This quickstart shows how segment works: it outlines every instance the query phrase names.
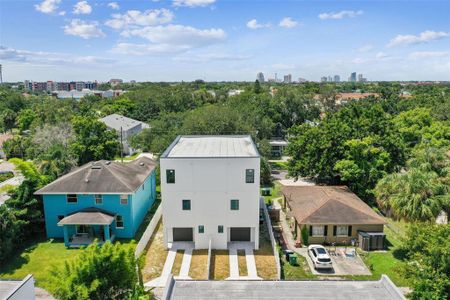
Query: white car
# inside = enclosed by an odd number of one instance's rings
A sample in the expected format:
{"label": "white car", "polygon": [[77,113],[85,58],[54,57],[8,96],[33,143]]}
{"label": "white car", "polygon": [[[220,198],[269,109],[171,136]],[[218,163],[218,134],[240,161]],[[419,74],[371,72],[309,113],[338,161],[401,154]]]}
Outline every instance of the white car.
{"label": "white car", "polygon": [[313,244],[313,245],[308,246],[308,253],[312,260],[315,269],[331,269],[333,268],[331,259],[326,249],[321,245],[317,245]]}

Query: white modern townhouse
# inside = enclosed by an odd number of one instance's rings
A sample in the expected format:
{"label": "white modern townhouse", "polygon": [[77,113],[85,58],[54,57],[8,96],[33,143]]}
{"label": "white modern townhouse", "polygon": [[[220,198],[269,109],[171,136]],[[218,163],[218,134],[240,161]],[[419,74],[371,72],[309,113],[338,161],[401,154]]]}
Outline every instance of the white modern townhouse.
{"label": "white modern townhouse", "polygon": [[170,247],[171,243],[179,241],[193,241],[196,249],[208,249],[210,241],[212,249],[227,249],[230,242],[238,241],[252,242],[255,249],[259,249],[259,221],[260,203],[259,199],[260,177],[260,156],[255,144],[250,136],[203,136],[178,136],[160,158],[162,207],[163,211],[164,239],[166,246]]}

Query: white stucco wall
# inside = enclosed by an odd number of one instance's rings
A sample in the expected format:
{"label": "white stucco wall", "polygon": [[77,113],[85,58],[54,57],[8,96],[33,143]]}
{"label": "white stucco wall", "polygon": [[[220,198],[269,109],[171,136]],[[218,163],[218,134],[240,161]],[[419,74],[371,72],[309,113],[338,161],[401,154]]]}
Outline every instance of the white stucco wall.
{"label": "white stucco wall", "polygon": [[[172,240],[172,227],[194,227],[194,240],[196,249],[207,249],[211,238],[213,249],[226,249],[230,238],[230,227],[251,227],[251,238],[257,249],[259,245],[259,201],[260,157],[206,158],[162,158],[160,160],[161,176],[161,188],[165,242],[169,244]],[[166,169],[175,169],[175,184],[166,184]],[[246,169],[255,169],[254,183],[245,183],[245,177]],[[191,211],[182,210],[182,199],[191,199]],[[239,199],[239,210],[230,210],[230,199]],[[198,225],[202,225],[206,228],[204,234],[198,233]],[[224,233],[218,233],[218,225],[224,225]]]}

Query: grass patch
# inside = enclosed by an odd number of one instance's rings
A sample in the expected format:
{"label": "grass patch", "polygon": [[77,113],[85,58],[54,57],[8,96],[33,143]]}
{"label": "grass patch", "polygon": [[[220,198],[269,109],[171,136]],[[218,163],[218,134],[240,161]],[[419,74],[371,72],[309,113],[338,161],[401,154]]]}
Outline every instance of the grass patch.
{"label": "grass patch", "polygon": [[196,280],[207,280],[208,278],[207,268],[208,258],[208,250],[203,249],[201,250],[193,250],[193,251],[189,273],[190,277]]}
{"label": "grass patch", "polygon": [[164,266],[168,252],[164,244],[163,235],[163,225],[161,221],[160,221],[156,228],[144,253],[141,264],[141,270],[142,278],[144,282],[154,279],[160,276]]}
{"label": "grass patch", "polygon": [[379,251],[369,252],[361,252],[360,255],[363,260],[372,273],[370,276],[347,276],[345,278],[365,280],[379,280],[382,274],[388,275],[391,280],[398,286],[403,287],[411,285],[401,272],[405,262],[395,256],[395,250],[400,246],[402,237],[405,235],[408,223],[401,221],[394,221],[388,218],[388,223],[385,227],[384,231],[386,235],[387,251],[383,252]]}
{"label": "grass patch", "polygon": [[158,197],[154,202],[152,206],[147,213],[144,218],[137,231],[136,230],[135,239],[137,241],[139,241],[147,228],[161,202],[161,201]]}
{"label": "grass patch", "polygon": [[269,280],[273,280],[277,279],[277,275],[278,275],[276,263],[273,253],[272,247],[268,231],[266,224],[260,225],[260,231],[259,250],[254,251],[254,254],[257,271],[258,276],[264,279]]}
{"label": "grass patch", "polygon": [[280,262],[282,266],[282,280],[295,280],[314,279],[318,277],[312,274],[310,269],[306,260],[303,256],[296,254],[297,258],[297,265],[292,266],[285,258],[285,255],[282,255]]}
{"label": "grass patch", "polygon": [[275,170],[287,170],[288,168],[288,162],[286,161],[277,161],[271,160],[269,163],[272,169]]}
{"label": "grass patch", "polygon": [[[137,153],[136,153],[130,156],[124,156],[123,159],[125,161],[131,161],[137,158],[140,154],[139,152]],[[121,157],[120,156],[116,156],[115,159],[117,161],[121,161]]]}
{"label": "grass patch", "polygon": [[62,240],[55,240],[51,239],[43,242],[36,242],[35,244],[25,248],[25,250],[10,259],[7,263],[0,266],[0,277],[3,279],[11,279],[22,280],[27,274],[33,274],[36,281],[36,285],[48,290],[51,271],[54,267],[63,266],[65,262],[69,262],[75,259],[84,249],[67,249]]}
{"label": "grass patch", "polygon": [[179,249],[176,254],[175,259],[173,264],[171,273],[175,276],[178,276],[180,272],[183,258],[184,254],[185,251],[183,249]]}
{"label": "grass patch", "polygon": [[5,186],[0,187],[0,193],[5,193],[10,191],[14,189],[15,187],[15,186],[8,184],[3,185]]}
{"label": "grass patch", "polygon": [[211,265],[211,273],[212,273],[210,277],[211,278],[215,280],[223,280],[229,277],[230,275],[229,257],[229,253],[228,250],[212,250]]}
{"label": "grass patch", "polygon": [[274,199],[281,197],[281,184],[280,184],[277,182],[275,182],[271,188],[271,195],[269,196],[264,196],[264,201],[266,204],[270,204],[273,203]]}
{"label": "grass patch", "polygon": [[247,264],[246,261],[245,250],[238,250],[237,253],[238,259],[238,263],[239,275],[242,276],[247,276],[248,274]]}

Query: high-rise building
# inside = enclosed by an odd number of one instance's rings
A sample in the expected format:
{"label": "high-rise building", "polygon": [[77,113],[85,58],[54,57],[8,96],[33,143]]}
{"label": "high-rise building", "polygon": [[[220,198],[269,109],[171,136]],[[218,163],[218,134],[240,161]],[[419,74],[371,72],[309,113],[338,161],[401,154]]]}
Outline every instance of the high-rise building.
{"label": "high-rise building", "polygon": [[290,74],[286,75],[284,75],[284,83],[291,83],[292,81],[292,75]]}
{"label": "high-rise building", "polygon": [[56,82],[52,81],[47,81],[46,91],[47,90],[49,92],[55,91],[57,89],[57,85]]}
{"label": "high-rise building", "polygon": [[301,78],[301,76],[298,80],[299,83],[302,83],[308,81],[304,78]]}
{"label": "high-rise building", "polygon": [[264,78],[264,74],[262,72],[258,72],[260,73],[257,73],[257,76],[256,81],[257,79],[260,83],[264,83],[265,79]]}
{"label": "high-rise building", "polygon": [[333,82],[333,78],[330,76],[328,76],[328,82]]}
{"label": "high-rise building", "polygon": [[367,78],[363,77],[363,74],[358,74],[358,82],[366,82],[367,80]]}
{"label": "high-rise building", "polygon": [[338,75],[334,75],[334,82],[340,82],[340,76]]}
{"label": "high-rise building", "polygon": [[327,77],[326,76],[322,76],[321,78],[321,82],[327,82]]}
{"label": "high-rise building", "polygon": [[75,83],[75,89],[78,91],[82,91],[85,87],[85,83],[80,81],[79,81]]}
{"label": "high-rise building", "polygon": [[349,81],[352,82],[356,82],[356,72],[352,72],[349,78]]}

